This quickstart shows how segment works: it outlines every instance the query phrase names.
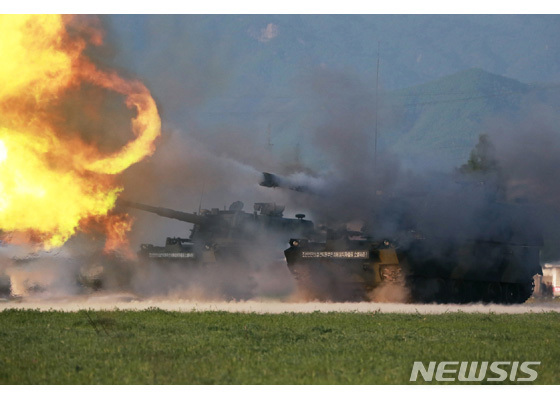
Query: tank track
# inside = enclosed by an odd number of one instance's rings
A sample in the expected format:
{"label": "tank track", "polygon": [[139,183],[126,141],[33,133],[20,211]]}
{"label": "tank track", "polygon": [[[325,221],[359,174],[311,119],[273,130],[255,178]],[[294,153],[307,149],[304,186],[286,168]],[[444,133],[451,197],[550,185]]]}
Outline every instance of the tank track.
{"label": "tank track", "polygon": [[451,279],[443,279],[415,277],[409,279],[407,284],[411,290],[413,302],[432,303],[455,303],[459,304],[472,303],[521,304],[531,297],[534,289],[534,283],[533,279],[523,283],[494,282],[474,281]]}
{"label": "tank track", "polygon": [[[532,278],[523,283],[474,281],[445,278],[431,278],[416,276],[403,277],[398,268],[384,271],[384,281],[399,286],[404,286],[410,291],[410,301],[417,303],[464,304],[468,303],[521,304],[531,297],[534,289],[534,282]],[[368,300],[367,293],[372,289],[359,284],[349,285],[343,285],[344,279],[327,273],[323,270],[316,266],[306,266],[298,265],[290,269],[296,280],[298,288],[307,293],[310,298],[321,301],[361,301]]]}
{"label": "tank track", "polygon": [[314,266],[304,266],[300,265],[290,269],[291,272],[295,279],[299,291],[306,298],[311,301],[357,302],[368,300],[367,293],[367,288],[360,284],[345,283],[345,280],[335,275],[325,272]]}

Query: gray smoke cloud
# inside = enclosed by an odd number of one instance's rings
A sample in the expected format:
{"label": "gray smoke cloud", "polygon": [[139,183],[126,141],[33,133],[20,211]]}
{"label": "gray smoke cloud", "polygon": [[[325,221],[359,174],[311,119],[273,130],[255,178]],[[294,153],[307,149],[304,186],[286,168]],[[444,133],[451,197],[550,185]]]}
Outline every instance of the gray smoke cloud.
{"label": "gray smoke cloud", "polygon": [[[357,220],[362,221],[366,233],[378,239],[386,237],[399,240],[406,231],[417,231],[436,240],[434,252],[443,255],[449,243],[478,240],[525,245],[538,245],[543,235],[550,255],[558,250],[558,187],[557,182],[560,133],[555,112],[535,99],[527,100],[517,120],[497,115],[487,125],[486,133],[494,150],[489,156],[494,164],[493,168],[485,173],[473,171],[467,174],[459,169],[445,171],[434,169],[434,160],[429,159],[410,168],[400,161],[406,154],[391,153],[385,149],[378,149],[376,154],[372,144],[375,122],[374,94],[363,89],[368,86],[343,74],[320,71],[311,86],[324,111],[323,120],[314,133],[313,144],[322,150],[327,168],[314,176],[300,173],[287,176],[284,183],[289,187],[308,188],[310,193],[290,192],[293,203],[312,209],[316,222],[325,223],[331,227]],[[393,116],[379,113],[379,123],[381,127],[389,124]]]}
{"label": "gray smoke cloud", "polygon": [[[383,90],[377,96],[372,86],[347,73],[322,68],[300,78],[299,93],[308,102],[311,111],[305,119],[300,164],[294,165],[295,148],[267,149],[264,129],[249,118],[208,127],[197,123],[196,112],[229,84],[230,69],[239,68],[219,62],[232,54],[225,44],[210,56],[205,45],[186,36],[160,47],[160,43],[146,43],[150,50],[143,69],[148,75],[147,84],[159,100],[164,122],[162,137],[153,156],[127,170],[122,177],[123,199],[190,212],[203,208],[225,208],[238,199],[245,203],[245,211],[251,211],[253,202],[273,202],[286,205],[287,217],[302,211],[317,224],[334,228],[358,221],[366,232],[377,238],[401,238],[403,232],[415,230],[446,241],[498,237],[504,240],[526,240],[537,231],[548,235],[545,239],[554,244],[558,218],[560,135],[553,111],[533,104],[517,122],[498,117],[488,123],[487,132],[496,150],[495,157],[501,172],[498,183],[496,176],[465,176],[455,171],[433,172],[434,159],[412,169],[400,161],[407,155],[393,153],[382,147],[375,149],[374,137],[376,123],[382,136],[395,118],[382,107]],[[85,274],[92,280],[102,270],[106,289],[130,291],[141,296],[219,299],[244,299],[256,296],[285,296],[294,291],[294,283],[287,270],[282,252],[288,245],[283,237],[256,242],[245,250],[253,265],[217,264],[205,269],[175,265],[165,266],[102,254],[102,239],[83,234],[73,238],[65,247],[68,256],[59,256],[56,269],[50,261],[40,262],[44,277],[38,279],[33,266],[18,269],[36,278],[15,274],[12,261],[5,259],[1,273],[33,287],[33,278],[57,293],[76,294],[76,277]],[[109,150],[123,144],[130,116],[117,104],[120,99],[108,99],[86,88],[60,109],[86,138]],[[132,249],[136,251],[142,243],[164,244],[166,236],[188,237],[192,225],[137,211],[129,211],[135,221],[130,236]],[[283,174],[292,182],[310,189],[310,193],[264,188],[258,185],[263,171]],[[92,103],[111,117],[88,128],[89,119],[77,116],[76,108]],[[110,65],[117,49],[110,46],[91,54],[96,60]],[[164,30],[171,38],[177,29],[156,18],[150,24],[150,31]],[[176,63],[162,63],[166,52],[185,54]],[[164,118],[182,112],[186,114],[179,127]],[[494,205],[501,202],[511,202],[521,206],[505,210]],[[180,85],[171,77],[185,76]],[[516,225],[516,237],[511,232],[512,220]],[[118,134],[97,136],[98,131]],[[52,270],[63,271],[53,278]],[[30,289],[16,289],[19,294]]]}

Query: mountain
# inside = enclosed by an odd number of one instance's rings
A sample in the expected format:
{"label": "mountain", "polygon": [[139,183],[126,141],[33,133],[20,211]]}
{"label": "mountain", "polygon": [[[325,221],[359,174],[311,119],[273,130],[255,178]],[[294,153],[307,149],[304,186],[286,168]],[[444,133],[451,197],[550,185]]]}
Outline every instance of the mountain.
{"label": "mountain", "polygon": [[446,167],[457,166],[466,160],[470,151],[477,141],[479,135],[485,133],[501,120],[515,121],[525,117],[535,104],[559,107],[558,85],[546,84],[527,84],[476,68],[472,68],[423,84],[395,91],[389,93],[383,105],[390,115],[390,121],[386,131],[379,134],[382,145],[417,162],[421,158],[432,164],[439,164]]}
{"label": "mountain", "polygon": [[180,106],[186,105],[192,108],[211,98],[249,96],[295,96],[302,80],[320,67],[354,74],[365,82],[375,83],[377,54],[379,49],[381,86],[389,90],[404,88],[441,78],[455,72],[475,67],[526,82],[545,81],[560,81],[560,47],[556,38],[560,36],[560,16],[556,15],[113,15],[106,17],[109,32],[108,39],[118,48],[113,61],[145,78],[174,120],[182,120]]}
{"label": "mountain", "polygon": [[[201,141],[225,144],[244,137],[248,155],[264,149],[269,135],[278,157],[296,159],[296,147],[301,149],[302,161],[323,167],[320,161],[324,141],[316,140],[317,134],[326,129],[346,104],[349,110],[368,109],[375,92],[378,52],[380,97],[379,146],[401,153],[404,160],[437,163],[453,167],[465,161],[479,134],[485,131],[492,120],[518,118],[535,103],[559,105],[551,85],[533,82],[560,82],[560,46],[556,38],[560,36],[560,15],[217,15],[114,15],[103,17],[108,29],[106,42],[114,45],[113,59],[104,61],[132,72],[144,81],[158,101],[165,125],[187,136],[198,135]],[[373,135],[374,129],[368,116],[362,124],[363,136]],[[221,145],[218,151],[235,158],[228,146]],[[334,122],[355,121],[350,114]],[[336,94],[343,92],[339,99],[325,99],[326,95]],[[331,78],[316,79],[327,71]],[[345,134],[345,126],[340,126],[340,135]]]}

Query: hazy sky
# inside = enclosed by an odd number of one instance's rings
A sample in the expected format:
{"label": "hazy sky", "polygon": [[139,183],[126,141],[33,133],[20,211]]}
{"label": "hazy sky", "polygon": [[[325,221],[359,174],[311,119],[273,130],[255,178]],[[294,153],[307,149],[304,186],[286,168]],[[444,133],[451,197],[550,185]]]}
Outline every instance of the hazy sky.
{"label": "hazy sky", "polygon": [[[329,74],[333,81],[331,87],[346,94],[349,108],[357,102],[372,102],[378,82],[380,97],[392,90],[424,83],[473,67],[528,83],[560,81],[560,17],[556,15],[165,15],[111,15],[106,17],[112,62],[145,80],[160,104],[165,126],[210,142],[242,139],[257,145],[262,151],[270,141],[277,156],[297,160],[299,151],[313,160],[320,158],[309,136],[323,125],[325,118],[325,96],[334,95],[317,86],[317,78]],[[360,87],[360,94],[349,92]],[[230,139],[223,139],[226,130]]]}

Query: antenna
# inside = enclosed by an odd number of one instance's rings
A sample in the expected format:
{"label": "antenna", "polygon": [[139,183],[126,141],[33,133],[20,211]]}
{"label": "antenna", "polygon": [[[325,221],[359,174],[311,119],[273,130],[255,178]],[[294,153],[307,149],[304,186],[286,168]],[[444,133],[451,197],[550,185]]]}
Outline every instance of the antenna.
{"label": "antenna", "polygon": [[[373,181],[372,183],[373,189],[372,208],[373,214],[371,219],[374,227],[377,219],[377,203],[378,186],[377,158],[377,152],[378,130],[378,109],[379,75],[380,53],[380,41],[378,41],[377,52],[376,84],[375,85],[375,104],[374,109],[375,117],[374,140],[374,157],[373,164],[374,162]],[[373,234],[373,231],[369,233]]]}
{"label": "antenna", "polygon": [[202,203],[204,192],[205,187],[205,183],[204,181],[203,185],[200,198],[198,212],[199,216],[201,213],[201,209]]}
{"label": "antenna", "polygon": [[267,129],[267,145],[269,152],[272,152],[272,149],[273,145],[271,141],[271,125],[269,122]]}
{"label": "antenna", "polygon": [[378,41],[377,56],[376,80],[375,93],[375,119],[374,142],[374,176],[378,175],[377,174],[377,151],[378,129],[378,101],[379,75],[380,53],[380,41]]}
{"label": "antenna", "polygon": [[295,154],[295,158],[296,168],[300,169],[301,165],[301,155],[300,142],[298,141],[296,145]]}

